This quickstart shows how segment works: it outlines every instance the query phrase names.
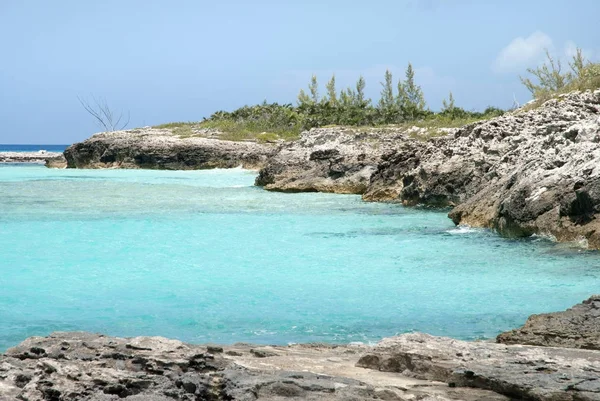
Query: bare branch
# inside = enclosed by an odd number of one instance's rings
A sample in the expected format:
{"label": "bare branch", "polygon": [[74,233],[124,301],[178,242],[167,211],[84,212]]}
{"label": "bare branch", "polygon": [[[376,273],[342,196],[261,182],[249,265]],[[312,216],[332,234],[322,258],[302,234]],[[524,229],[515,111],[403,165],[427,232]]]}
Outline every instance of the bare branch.
{"label": "bare branch", "polygon": [[121,112],[117,118],[114,111],[109,106],[105,98],[97,98],[92,95],[92,102],[79,96],[77,98],[85,111],[93,117],[100,126],[104,128],[105,132],[110,132],[124,129],[128,126],[130,119],[130,114],[128,110],[127,114],[127,120],[122,124],[124,114]]}

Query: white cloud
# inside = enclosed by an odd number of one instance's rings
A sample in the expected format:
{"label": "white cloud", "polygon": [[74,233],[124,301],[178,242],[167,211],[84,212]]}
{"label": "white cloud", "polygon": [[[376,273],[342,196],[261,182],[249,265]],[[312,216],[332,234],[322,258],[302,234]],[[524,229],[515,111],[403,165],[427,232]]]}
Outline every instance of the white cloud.
{"label": "white cloud", "polygon": [[492,69],[496,72],[502,73],[520,71],[527,67],[538,64],[544,57],[545,48],[551,50],[553,47],[553,41],[548,35],[540,31],[536,31],[526,38],[520,37],[515,39],[501,51],[492,65]]}

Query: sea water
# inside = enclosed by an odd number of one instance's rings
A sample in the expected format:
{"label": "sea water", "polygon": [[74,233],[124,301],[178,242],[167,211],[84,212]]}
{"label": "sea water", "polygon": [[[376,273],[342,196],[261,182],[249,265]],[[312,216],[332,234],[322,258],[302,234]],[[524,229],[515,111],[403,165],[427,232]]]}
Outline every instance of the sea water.
{"label": "sea water", "polygon": [[44,150],[48,152],[63,152],[69,145],[64,145],[50,144],[46,145],[26,144],[0,144],[0,152],[20,152],[18,153],[27,152],[37,152],[41,150]]}
{"label": "sea water", "polygon": [[394,204],[364,203],[359,196],[309,193],[287,194],[268,192],[252,185],[257,173],[238,169],[202,171],[89,170],[60,170],[24,165],[0,167],[0,351],[33,335],[45,335],[57,330],[83,330],[120,336],[159,335],[194,342],[246,342],[284,344],[292,342],[370,342],[399,333],[418,331],[464,339],[491,338],[500,332],[520,326],[531,313],[564,310],[600,290],[600,258],[598,253],[553,243],[547,239],[508,240],[488,231],[453,226],[443,210],[407,208]]}

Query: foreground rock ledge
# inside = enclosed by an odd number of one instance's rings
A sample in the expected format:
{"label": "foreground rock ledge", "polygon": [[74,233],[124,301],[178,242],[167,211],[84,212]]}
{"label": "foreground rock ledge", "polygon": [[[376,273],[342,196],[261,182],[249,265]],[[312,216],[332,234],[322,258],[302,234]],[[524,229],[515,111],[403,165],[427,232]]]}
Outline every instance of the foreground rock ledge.
{"label": "foreground rock ledge", "polygon": [[600,352],[596,351],[495,344],[484,342],[465,342],[417,333],[386,339],[374,347],[359,345],[334,346],[326,345],[256,346],[241,344],[226,347],[193,345],[158,337],[118,338],[86,333],[55,333],[46,338],[32,337],[0,357],[0,400],[54,401],[71,400],[106,401],[123,399],[156,401],[179,400],[281,400],[289,399],[322,400],[428,400],[507,401],[511,399],[544,400],[600,400]]}
{"label": "foreground rock ledge", "polygon": [[243,167],[250,169],[260,169],[275,149],[273,145],[250,142],[221,140],[218,133],[203,132],[187,137],[174,133],[172,129],[156,129],[147,127],[139,129],[101,133],[95,135],[80,143],[73,144],[65,150],[64,154],[69,168],[133,168],[178,170]]}
{"label": "foreground rock ledge", "polygon": [[508,344],[523,344],[545,346],[590,349],[600,350],[600,295],[594,295],[587,300],[565,311],[545,314],[532,315],[522,328],[500,334],[497,338],[497,342]]}

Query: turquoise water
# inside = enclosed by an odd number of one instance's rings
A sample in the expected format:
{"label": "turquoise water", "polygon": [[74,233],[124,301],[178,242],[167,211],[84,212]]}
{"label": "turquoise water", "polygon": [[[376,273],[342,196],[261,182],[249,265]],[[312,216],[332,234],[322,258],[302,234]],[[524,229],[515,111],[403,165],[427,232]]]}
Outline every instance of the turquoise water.
{"label": "turquoise water", "polygon": [[487,338],[522,324],[531,313],[564,309],[598,292],[600,277],[600,255],[539,239],[507,240],[486,231],[453,227],[445,212],[403,208],[397,205],[363,203],[358,196],[322,194],[273,194],[252,186],[256,173],[240,170],[184,171],[96,170],[53,170],[38,166],[0,166],[0,351],[32,335],[45,335],[55,330],[84,330],[124,336],[159,335],[195,342],[233,343],[239,341],[262,343],[375,341],[383,337],[414,330],[466,339]]}
{"label": "turquoise water", "polygon": [[49,152],[63,152],[69,145],[58,145],[54,144],[52,145],[48,145],[20,144],[0,144],[0,152],[36,152],[41,150],[45,150]]}

